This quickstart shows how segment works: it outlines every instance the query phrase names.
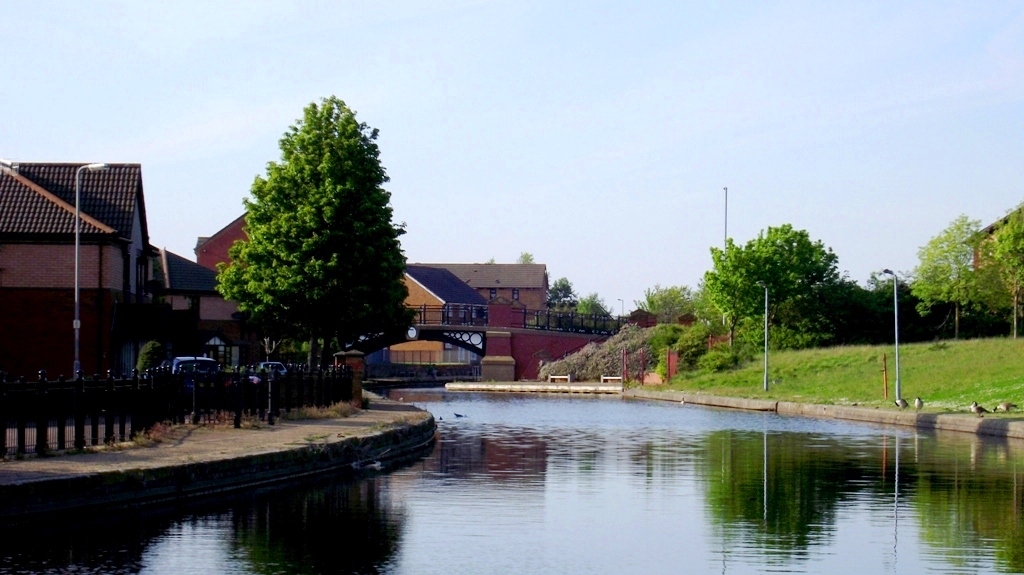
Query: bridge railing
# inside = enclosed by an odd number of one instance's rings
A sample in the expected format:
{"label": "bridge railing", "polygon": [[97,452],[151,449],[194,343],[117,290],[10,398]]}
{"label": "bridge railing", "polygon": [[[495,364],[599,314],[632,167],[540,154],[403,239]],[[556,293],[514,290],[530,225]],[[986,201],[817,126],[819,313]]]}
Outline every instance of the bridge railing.
{"label": "bridge railing", "polygon": [[484,305],[454,304],[448,304],[439,306],[430,306],[424,305],[413,308],[417,314],[414,322],[419,325],[484,326],[488,326],[488,307]]}
{"label": "bridge railing", "polygon": [[558,312],[550,310],[536,310],[522,309],[522,325],[517,327],[531,329],[606,335],[617,333],[626,322],[626,318],[616,317],[600,314],[580,314],[573,312]]}

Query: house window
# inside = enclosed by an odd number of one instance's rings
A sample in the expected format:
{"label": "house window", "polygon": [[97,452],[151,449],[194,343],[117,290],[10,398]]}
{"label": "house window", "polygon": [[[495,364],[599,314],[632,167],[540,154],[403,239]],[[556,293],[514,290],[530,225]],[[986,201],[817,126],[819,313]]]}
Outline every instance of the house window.
{"label": "house window", "polygon": [[519,289],[517,288],[513,288],[512,291],[512,299],[515,300],[519,300]]}
{"label": "house window", "polygon": [[489,293],[489,299],[493,299],[497,297],[497,289],[495,288],[490,288]]}

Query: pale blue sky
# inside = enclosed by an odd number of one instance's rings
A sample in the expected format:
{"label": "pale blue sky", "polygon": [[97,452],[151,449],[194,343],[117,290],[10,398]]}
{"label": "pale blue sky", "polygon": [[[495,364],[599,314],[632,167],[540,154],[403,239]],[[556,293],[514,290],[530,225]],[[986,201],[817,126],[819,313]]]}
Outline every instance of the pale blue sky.
{"label": "pale blue sky", "polygon": [[212,234],[239,215],[253,177],[278,155],[277,140],[310,101],[337,94],[381,133],[382,160],[388,171],[396,221],[408,223],[402,246],[411,262],[511,262],[525,250],[547,265],[552,279],[566,275],[581,294],[597,292],[616,310],[621,297],[628,308],[653,284],[695,286],[710,263],[708,247],[723,240],[723,186],[729,186],[729,235],[742,244],[770,225],[792,223],[836,250],[841,268],[859,282],[883,267],[912,270],[918,249],[962,212],[987,224],[1024,199],[1024,2],[512,2],[95,2],[3,3],[0,43],[4,72],[0,90],[0,157],[23,161],[97,161],[142,163],[152,243],[191,258],[197,236]]}

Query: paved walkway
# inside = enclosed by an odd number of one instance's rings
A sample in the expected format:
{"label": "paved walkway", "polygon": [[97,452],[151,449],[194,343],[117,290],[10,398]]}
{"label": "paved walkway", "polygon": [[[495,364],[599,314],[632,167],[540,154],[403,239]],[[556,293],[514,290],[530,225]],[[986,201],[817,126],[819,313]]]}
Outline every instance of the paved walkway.
{"label": "paved walkway", "polygon": [[431,418],[430,414],[412,406],[373,397],[369,409],[358,411],[346,418],[294,421],[280,420],[273,426],[263,424],[257,428],[234,429],[230,424],[211,426],[184,425],[172,428],[162,440],[150,446],[142,446],[132,443],[99,449],[94,452],[78,454],[62,454],[41,458],[30,456],[20,460],[13,458],[0,462],[0,486],[11,486],[111,473],[164,468],[237,459],[255,455],[270,454],[341,442],[347,439],[379,435],[388,430],[422,423]]}

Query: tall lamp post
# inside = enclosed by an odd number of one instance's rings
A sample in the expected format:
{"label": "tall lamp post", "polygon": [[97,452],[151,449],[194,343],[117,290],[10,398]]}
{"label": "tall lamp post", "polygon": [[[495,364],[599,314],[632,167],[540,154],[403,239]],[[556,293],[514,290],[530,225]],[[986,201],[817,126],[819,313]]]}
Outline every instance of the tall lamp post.
{"label": "tall lamp post", "polygon": [[617,298],[620,303],[620,317],[625,315],[624,314],[624,303],[622,298]]}
{"label": "tall lamp post", "polygon": [[900,373],[899,360],[899,334],[898,311],[898,279],[896,273],[889,269],[883,269],[881,273],[893,276],[894,288],[894,321],[895,343],[895,364],[896,376],[895,380],[896,400],[901,399]]}
{"label": "tall lamp post", "polygon": [[763,385],[763,389],[766,393],[769,388],[769,374],[768,370],[769,348],[769,326],[768,317],[769,291],[767,285],[763,282],[758,282],[758,285],[762,287],[765,295],[764,300],[765,304],[764,311],[764,362]]}
{"label": "tall lamp post", "polygon": [[727,230],[728,222],[728,188],[723,186],[724,194],[724,228],[723,249],[727,249],[727,242],[728,234]]}
{"label": "tall lamp post", "polygon": [[74,335],[74,356],[73,377],[77,377],[81,367],[80,358],[80,329],[81,325],[80,318],[80,229],[81,225],[80,202],[81,174],[83,170],[94,171],[108,170],[109,165],[105,163],[94,163],[77,167],[75,174],[75,215],[74,258],[75,262],[74,271],[74,319],[73,323]]}

